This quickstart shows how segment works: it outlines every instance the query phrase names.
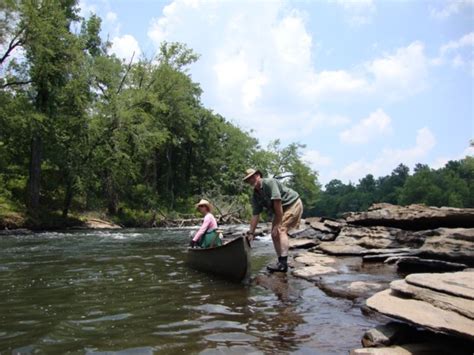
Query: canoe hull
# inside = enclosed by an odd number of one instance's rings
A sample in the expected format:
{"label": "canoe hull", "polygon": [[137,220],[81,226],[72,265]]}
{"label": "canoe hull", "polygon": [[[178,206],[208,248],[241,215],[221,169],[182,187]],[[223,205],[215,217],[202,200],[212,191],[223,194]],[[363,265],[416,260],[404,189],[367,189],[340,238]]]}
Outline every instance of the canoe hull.
{"label": "canoe hull", "polygon": [[239,282],[245,280],[250,275],[250,248],[247,239],[243,237],[239,237],[221,246],[217,247],[204,249],[196,248],[189,248],[187,255],[187,263],[191,268],[216,275],[234,281]]}

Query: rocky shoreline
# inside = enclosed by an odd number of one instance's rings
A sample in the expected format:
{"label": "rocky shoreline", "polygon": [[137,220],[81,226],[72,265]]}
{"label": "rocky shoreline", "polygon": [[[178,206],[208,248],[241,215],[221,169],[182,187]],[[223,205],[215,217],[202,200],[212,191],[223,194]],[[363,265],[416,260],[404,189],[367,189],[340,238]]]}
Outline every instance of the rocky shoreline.
{"label": "rocky shoreline", "polygon": [[437,208],[420,205],[413,205],[404,207],[387,204],[375,204],[367,212],[346,214],[343,219],[307,218],[298,229],[290,232],[290,245],[293,257],[292,274],[296,277],[304,278],[331,295],[354,300],[366,316],[376,316],[391,322],[361,334],[363,349],[354,349],[353,354],[392,354],[445,353],[472,354],[474,347],[474,221],[474,209]]}

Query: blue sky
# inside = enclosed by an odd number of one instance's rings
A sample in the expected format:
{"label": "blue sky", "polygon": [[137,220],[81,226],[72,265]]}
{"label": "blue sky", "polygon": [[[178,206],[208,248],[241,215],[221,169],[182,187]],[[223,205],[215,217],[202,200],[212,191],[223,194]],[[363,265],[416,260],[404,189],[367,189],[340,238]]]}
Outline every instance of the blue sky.
{"label": "blue sky", "polygon": [[334,178],[356,182],[368,173],[378,176],[388,174],[401,162],[413,167],[418,161],[439,168],[448,160],[474,154],[468,143],[474,136],[474,1],[381,1],[369,0],[347,1],[220,1],[180,0],[168,1],[82,0],[80,4],[84,17],[94,11],[103,18],[103,34],[113,41],[112,51],[121,58],[130,58],[132,52],[152,58],[162,40],[184,42],[201,55],[200,60],[189,69],[193,79],[201,84],[204,104],[246,130],[252,129],[263,145],[278,137],[285,144],[296,142],[305,144],[304,158],[320,175],[323,184]]}

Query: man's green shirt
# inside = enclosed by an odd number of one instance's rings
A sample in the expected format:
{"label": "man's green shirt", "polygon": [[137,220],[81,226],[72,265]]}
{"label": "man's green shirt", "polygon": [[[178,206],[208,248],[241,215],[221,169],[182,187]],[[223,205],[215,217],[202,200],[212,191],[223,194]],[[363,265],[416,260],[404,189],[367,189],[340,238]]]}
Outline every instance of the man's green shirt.
{"label": "man's green shirt", "polygon": [[261,214],[264,208],[274,214],[273,205],[273,200],[282,200],[282,207],[288,206],[292,204],[298,200],[299,196],[297,192],[286,186],[276,179],[272,178],[264,178],[260,181],[262,185],[260,190],[254,189],[251,202],[252,206],[253,215]]}

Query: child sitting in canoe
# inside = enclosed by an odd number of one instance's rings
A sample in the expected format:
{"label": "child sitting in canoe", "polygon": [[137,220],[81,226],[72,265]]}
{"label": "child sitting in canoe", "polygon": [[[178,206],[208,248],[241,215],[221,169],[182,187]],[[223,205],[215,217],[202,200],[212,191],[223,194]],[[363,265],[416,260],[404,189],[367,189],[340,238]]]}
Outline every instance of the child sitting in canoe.
{"label": "child sitting in canoe", "polygon": [[197,205],[196,203],[196,207],[199,211],[204,217],[203,222],[201,226],[192,239],[189,246],[193,247],[198,246],[202,248],[208,248],[212,247],[221,246],[222,242],[217,231],[217,222],[215,218],[211,212],[212,206],[207,200],[201,199]]}

